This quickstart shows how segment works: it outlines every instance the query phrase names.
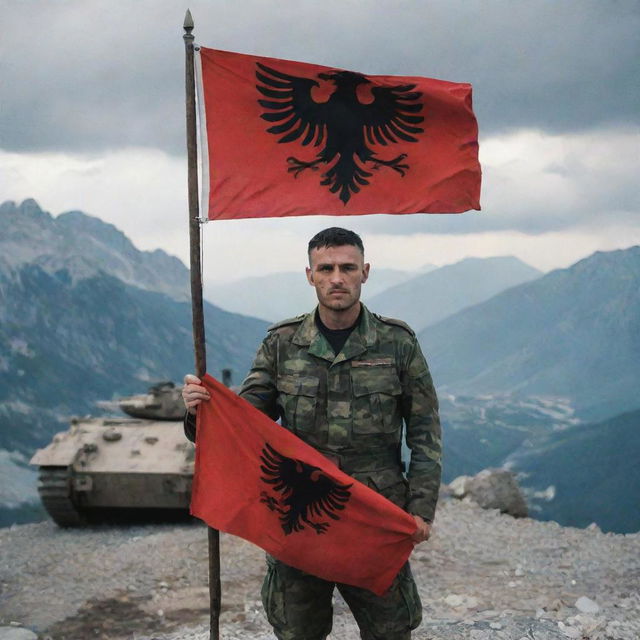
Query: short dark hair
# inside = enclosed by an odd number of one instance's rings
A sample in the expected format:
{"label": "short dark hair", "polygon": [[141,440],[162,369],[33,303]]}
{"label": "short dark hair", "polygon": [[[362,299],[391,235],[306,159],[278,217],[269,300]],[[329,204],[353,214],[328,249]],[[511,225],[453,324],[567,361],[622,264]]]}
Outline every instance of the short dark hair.
{"label": "short dark hair", "polygon": [[338,227],[330,227],[319,232],[309,241],[308,248],[308,254],[310,255],[313,249],[325,247],[333,247],[349,245],[357,247],[364,256],[364,248],[362,240],[358,234],[350,230]]}

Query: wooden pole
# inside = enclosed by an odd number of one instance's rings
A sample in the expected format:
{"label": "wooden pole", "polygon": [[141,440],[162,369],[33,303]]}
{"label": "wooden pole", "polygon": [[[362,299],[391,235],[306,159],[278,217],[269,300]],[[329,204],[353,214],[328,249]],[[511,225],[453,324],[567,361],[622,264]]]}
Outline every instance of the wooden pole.
{"label": "wooden pole", "polygon": [[[188,196],[190,251],[190,265],[192,308],[192,319],[196,375],[202,377],[206,371],[206,354],[202,286],[202,277],[200,227],[198,196],[196,113],[193,31],[194,24],[191,14],[188,9],[184,18],[185,67],[186,113],[188,175]],[[221,600],[219,533],[216,529],[208,528],[209,563],[210,625],[210,640],[219,640],[219,620]]]}

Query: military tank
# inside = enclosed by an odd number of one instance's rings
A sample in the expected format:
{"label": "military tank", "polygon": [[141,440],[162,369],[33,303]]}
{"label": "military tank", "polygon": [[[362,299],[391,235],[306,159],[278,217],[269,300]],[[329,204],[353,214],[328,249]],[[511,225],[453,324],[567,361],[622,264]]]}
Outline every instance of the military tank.
{"label": "military tank", "polygon": [[169,381],[150,387],[149,393],[120,399],[119,406],[129,417],[102,417],[73,418],[67,431],[56,434],[48,446],[36,452],[29,463],[39,466],[38,492],[45,508],[54,521],[62,527],[80,526],[92,522],[108,520],[137,521],[162,518],[188,517],[192,479],[194,470],[194,446],[184,437],[182,421],[184,410],[179,388]]}

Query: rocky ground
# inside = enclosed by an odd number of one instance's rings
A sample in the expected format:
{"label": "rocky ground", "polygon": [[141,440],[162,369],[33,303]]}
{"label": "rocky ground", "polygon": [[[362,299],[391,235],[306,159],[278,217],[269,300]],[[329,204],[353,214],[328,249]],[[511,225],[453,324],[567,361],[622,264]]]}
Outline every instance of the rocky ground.
{"label": "rocky ground", "polygon": [[[433,537],[414,552],[413,567],[423,600],[424,621],[413,637],[417,640],[546,640],[558,638],[633,640],[640,638],[640,534],[624,535],[604,534],[596,528],[581,530],[527,519],[516,519],[466,502],[444,501],[439,508]],[[81,530],[62,530],[49,522],[0,529],[0,640],[88,640],[208,640],[207,529],[198,525],[159,525],[139,527],[97,527]],[[227,640],[273,638],[262,611],[259,594],[263,565],[263,551],[235,537],[221,536],[223,607],[221,617],[221,637]],[[360,636],[343,601],[336,599],[332,640],[355,640]]]}

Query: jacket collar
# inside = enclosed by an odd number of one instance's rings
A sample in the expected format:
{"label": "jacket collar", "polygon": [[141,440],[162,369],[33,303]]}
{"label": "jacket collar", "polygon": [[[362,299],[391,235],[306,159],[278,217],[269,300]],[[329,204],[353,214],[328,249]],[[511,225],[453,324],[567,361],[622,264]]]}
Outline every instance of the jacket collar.
{"label": "jacket collar", "polygon": [[377,336],[374,317],[362,302],[363,309],[361,319],[359,324],[350,335],[340,353],[336,356],[328,342],[318,328],[315,322],[315,315],[317,309],[306,315],[291,341],[298,346],[307,346],[310,354],[324,359],[336,364],[343,361],[351,359],[363,353],[376,342]]}

